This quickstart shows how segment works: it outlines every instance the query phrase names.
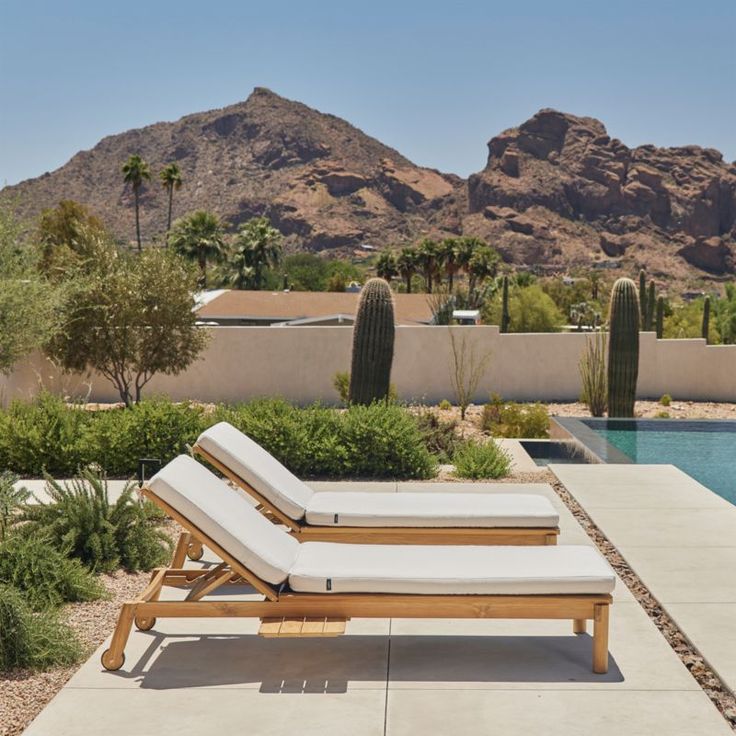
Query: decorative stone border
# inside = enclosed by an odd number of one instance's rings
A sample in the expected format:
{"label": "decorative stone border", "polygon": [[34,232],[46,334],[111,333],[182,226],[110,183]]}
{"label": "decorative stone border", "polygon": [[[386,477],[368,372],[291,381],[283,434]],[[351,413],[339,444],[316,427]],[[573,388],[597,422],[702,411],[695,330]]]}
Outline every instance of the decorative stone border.
{"label": "decorative stone border", "polygon": [[736,696],[729,689],[675,623],[624,559],[615,547],[591,519],[582,507],[559,480],[553,477],[549,481],[557,493],[627,586],[637,601],[655,624],[671,647],[680,658],[698,684],[710,699],[731,727],[736,733]]}

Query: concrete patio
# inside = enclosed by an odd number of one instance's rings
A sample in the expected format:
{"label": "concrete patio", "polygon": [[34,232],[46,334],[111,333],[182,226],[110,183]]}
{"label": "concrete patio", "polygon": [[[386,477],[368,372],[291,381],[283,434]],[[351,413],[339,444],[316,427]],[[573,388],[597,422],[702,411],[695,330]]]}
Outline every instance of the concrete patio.
{"label": "concrete patio", "polygon": [[[568,621],[352,620],[344,638],[313,640],[265,640],[256,636],[257,620],[197,619],[160,621],[153,631],[132,633],[121,672],[107,673],[99,665],[99,649],[27,729],[28,736],[146,735],[175,733],[179,736],[235,733],[320,735],[349,733],[353,736],[501,733],[505,735],[537,733],[563,736],[594,733],[634,736],[656,733],[725,736],[732,731],[623,584],[619,580],[612,611],[609,674],[599,677],[590,673],[591,636],[574,636]],[[378,490],[509,492],[510,486],[489,484],[370,484],[360,487]],[[561,544],[591,543],[588,537],[551,489],[544,490],[561,512]],[[355,489],[356,484],[312,484],[328,490]]]}
{"label": "concrete patio", "polygon": [[552,465],[552,470],[616,547],[685,634],[733,692],[736,687],[736,507],[672,465]]}

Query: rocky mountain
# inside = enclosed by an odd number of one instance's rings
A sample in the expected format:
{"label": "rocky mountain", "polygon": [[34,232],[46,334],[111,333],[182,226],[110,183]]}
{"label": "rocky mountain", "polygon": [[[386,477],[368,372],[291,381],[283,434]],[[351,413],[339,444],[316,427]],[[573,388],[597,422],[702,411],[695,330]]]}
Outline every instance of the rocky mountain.
{"label": "rocky mountain", "polygon": [[603,124],[592,118],[579,117],[544,109],[517,128],[505,131],[490,141],[487,168],[469,178],[467,185],[467,213],[463,219],[463,229],[487,238],[499,246],[508,260],[520,263],[539,263],[555,270],[570,264],[594,264],[600,267],[643,266],[654,276],[684,280],[695,275],[723,276],[734,272],[734,248],[736,244],[736,165],[725,163],[719,151],[693,146],[660,149],[650,144],[631,149],[618,140],[609,136]]}
{"label": "rocky mountain", "polygon": [[256,88],[246,101],[221,109],[190,115],[172,123],[160,123],[105,138],[91,150],[78,153],[61,168],[3,191],[20,202],[23,214],[32,216],[63,199],[73,199],[88,205],[119,236],[133,239],[133,195],[122,183],[120,167],[130,154],[137,153],[149,162],[154,177],[141,197],[141,226],[145,239],[162,233],[165,228],[167,197],[154,176],[166,163],[175,161],[182,170],[184,185],[175,194],[175,216],[200,208],[213,209],[234,225],[253,216],[267,214],[281,231],[304,247],[317,250],[350,246],[364,242],[380,244],[413,237],[440,219],[442,201],[464,185],[461,179],[414,165],[396,151],[375,140],[343,120],[283,98],[266,89]]}
{"label": "rocky mountain", "polygon": [[[646,268],[651,275],[681,283],[727,278],[736,270],[736,165],[724,162],[719,151],[692,146],[662,149],[651,145],[630,148],[608,134],[600,121],[544,109],[518,127],[491,138],[486,168],[466,180],[419,166],[344,121],[258,87],[245,102],[105,138],[91,150],[80,152],[58,170],[2,190],[26,216],[33,216],[62,199],[75,199],[91,207],[120,238],[133,238],[133,194],[124,187],[119,168],[132,152],[149,161],[154,175],[168,162],[177,161],[186,181],[175,197],[175,217],[197,208],[213,209],[234,225],[252,216],[267,214],[295,248],[348,250],[363,242],[377,245],[404,243],[425,235],[436,237],[461,233],[483,237],[498,248],[506,261],[548,272],[581,268]],[[166,217],[166,195],[154,177],[143,193],[141,215],[144,238],[162,235]]]}

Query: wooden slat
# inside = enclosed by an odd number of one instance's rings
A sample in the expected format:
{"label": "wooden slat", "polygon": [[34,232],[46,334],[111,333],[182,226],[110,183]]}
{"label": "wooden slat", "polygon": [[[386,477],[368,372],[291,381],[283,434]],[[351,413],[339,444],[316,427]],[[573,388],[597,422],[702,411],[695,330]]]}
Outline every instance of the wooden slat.
{"label": "wooden slat", "polygon": [[298,638],[321,637],[332,637],[344,634],[346,626],[346,619],[331,617],[285,617],[281,618],[265,618],[261,620],[259,635],[268,638]]}

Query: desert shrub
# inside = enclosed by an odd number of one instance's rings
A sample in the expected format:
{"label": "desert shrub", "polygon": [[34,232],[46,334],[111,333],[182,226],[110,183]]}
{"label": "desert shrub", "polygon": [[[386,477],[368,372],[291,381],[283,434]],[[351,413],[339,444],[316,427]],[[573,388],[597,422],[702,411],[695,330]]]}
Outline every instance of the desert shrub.
{"label": "desert shrub", "polygon": [[670,416],[669,412],[665,411],[660,411],[655,414],[655,418],[660,419],[668,419],[671,417]]}
{"label": "desert shrub", "polygon": [[42,668],[58,665],[68,665],[78,661],[81,655],[81,648],[72,629],[60,621],[56,613],[49,609],[39,613],[34,613],[20,591],[10,585],[0,584],[0,671],[5,672],[18,668]]}
{"label": "desert shrub", "polygon": [[452,404],[446,399],[444,399],[439,402],[438,408],[443,411],[447,411],[452,409]]}
{"label": "desert shrub", "polygon": [[350,373],[346,371],[337,371],[333,378],[333,385],[339,396],[340,400],[343,404],[347,404],[349,400]]}
{"label": "desert shrub", "polygon": [[599,332],[586,340],[586,347],[579,361],[579,370],[582,386],[581,399],[587,406],[593,417],[603,417],[607,407],[607,382],[606,359],[606,338],[604,333]]}
{"label": "desert shrub", "polygon": [[[509,298],[510,332],[521,333],[536,333],[559,332],[565,322],[565,316],[550,297],[536,283],[528,286],[514,286]],[[483,321],[487,324],[501,324],[502,310],[500,295],[488,303],[483,312]]]}
{"label": "desert shrub", "polygon": [[217,417],[228,421],[259,443],[297,475],[328,475],[334,473],[336,468],[340,466],[342,455],[338,440],[339,413],[320,405],[314,405],[301,409],[282,399],[262,399],[222,410]]}
{"label": "desert shrub", "polygon": [[35,475],[43,471],[57,475],[72,475],[86,459],[84,446],[79,440],[94,417],[79,407],[68,406],[62,399],[44,392],[31,402],[13,401],[5,412],[0,413],[0,464],[22,475]]}
{"label": "desert shrub", "polygon": [[[54,467],[53,475],[75,476],[80,467],[98,466],[114,477],[130,477],[135,474],[139,457],[153,457],[166,463],[193,444],[200,432],[219,421],[228,421],[246,433],[299,475],[347,477],[357,467],[361,473],[378,477],[427,477],[434,462],[427,452],[416,424],[408,411],[394,403],[380,403],[362,415],[355,406],[342,413],[318,404],[303,408],[297,407],[282,399],[262,399],[235,406],[220,405],[209,411],[187,403],[176,404],[164,399],[145,400],[129,408],[92,412],[64,405],[61,400],[46,395],[29,404],[16,403],[6,412],[0,411],[0,461],[16,472],[32,476]],[[392,452],[386,447],[380,432],[386,432],[396,445]]]}
{"label": "desert shrub", "polygon": [[671,403],[672,399],[672,397],[668,394],[663,394],[659,401],[660,405],[664,406],[665,407],[669,407]]}
{"label": "desert shrub", "polygon": [[401,478],[431,478],[436,473],[436,460],[427,449],[424,439],[414,418],[402,407],[381,402],[376,402],[368,406],[354,405],[339,415],[339,441],[345,454],[343,472],[335,475]]}
{"label": "desert shrub", "polygon": [[132,476],[137,468],[138,459],[146,457],[159,459],[164,463],[187,451],[187,445],[193,444],[201,432],[213,422],[206,420],[203,408],[185,403],[174,403],[164,397],[141,401],[130,408],[113,409],[95,413],[94,420],[85,427],[80,442],[85,449],[85,462],[99,464],[110,476]]}
{"label": "desert shrub", "polygon": [[540,403],[528,404],[520,404],[516,402],[504,402],[499,396],[494,394],[488,404],[484,405],[481,420],[481,428],[495,436],[515,438],[547,438],[549,434],[549,417],[546,407]]}
{"label": "desert shrub", "polygon": [[[339,396],[341,402],[346,406],[349,404],[350,373],[346,371],[337,371],[333,377],[333,385]],[[389,403],[398,403],[398,393],[395,384],[390,383],[387,399]]]}
{"label": "desert shrub", "polygon": [[492,440],[485,442],[477,442],[473,440],[468,440],[458,446],[453,458],[455,473],[458,477],[472,479],[494,479],[503,477],[509,474],[512,464],[510,455]]}
{"label": "desert shrub", "polygon": [[165,561],[171,552],[171,542],[159,527],[163,517],[151,503],[133,497],[134,485],[128,482],[119,499],[112,504],[109,500],[106,477],[89,469],[84,469],[75,480],[62,484],[47,476],[47,491],[51,498],[51,502],[29,505],[22,516],[24,522],[22,532],[29,535],[34,534],[48,539],[51,544],[66,551],[94,571],[109,572],[121,567],[128,571],[148,570]]}
{"label": "desert shrub", "polygon": [[6,540],[0,547],[0,583],[10,585],[21,591],[32,609],[41,610],[58,606],[63,603],[96,600],[106,595],[106,591],[92,574],[79,560],[69,558],[43,538],[36,535],[16,534]]}
{"label": "desert shrub", "polygon": [[30,497],[30,493],[24,486],[16,487],[18,476],[8,471],[5,471],[0,474],[0,544],[5,540],[12,522],[16,516]]}
{"label": "desert shrub", "polygon": [[417,424],[422,435],[426,449],[442,463],[449,463],[459,442],[456,430],[457,422],[453,420],[443,420],[430,410],[422,410],[415,417]]}

